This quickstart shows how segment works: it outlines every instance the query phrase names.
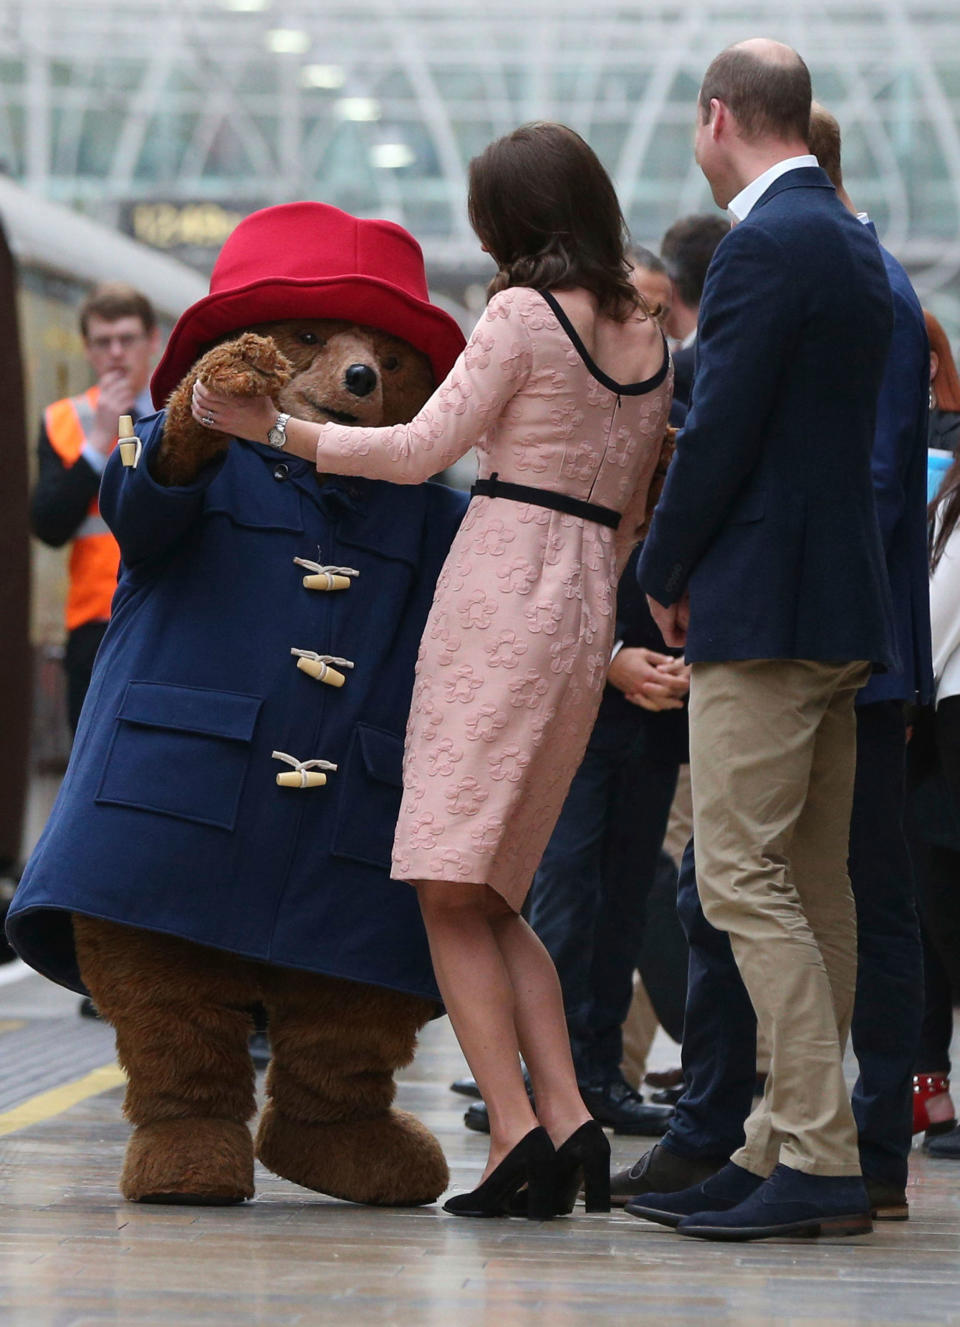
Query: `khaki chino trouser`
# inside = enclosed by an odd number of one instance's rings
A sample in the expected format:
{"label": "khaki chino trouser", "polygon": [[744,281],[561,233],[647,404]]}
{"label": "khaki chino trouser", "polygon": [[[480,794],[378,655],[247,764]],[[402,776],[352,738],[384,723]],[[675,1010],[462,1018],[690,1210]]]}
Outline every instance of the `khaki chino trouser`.
{"label": "khaki chino trouser", "polygon": [[831,664],[797,659],[693,664],[690,697],[690,747],[697,882],[707,921],[729,934],[736,961],[757,1015],[759,1032],[770,1046],[771,1062],[764,1096],[745,1123],[746,1143],[731,1159],[754,1174],[767,1176],[778,1161],[803,1172],[831,1176],[860,1174],[857,1134],[841,1065],[852,1014],[856,979],[856,919],[847,866],[856,756],[855,695],[870,673],[866,663]]}

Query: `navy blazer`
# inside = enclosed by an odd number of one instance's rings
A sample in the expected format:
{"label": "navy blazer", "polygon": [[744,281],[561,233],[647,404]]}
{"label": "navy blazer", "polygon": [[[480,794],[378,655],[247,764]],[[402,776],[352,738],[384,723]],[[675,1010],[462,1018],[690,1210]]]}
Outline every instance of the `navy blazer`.
{"label": "navy blazer", "polygon": [[[891,345],[881,386],[872,462],[874,490],[894,609],[896,636],[902,668],[874,675],[858,696],[858,704],[887,700],[930,702],[933,694],[932,654],[929,603],[927,537],[927,448],[929,381],[929,345],[922,308],[904,268],[883,246],[879,246],[892,292],[894,320]],[[872,222],[866,228],[876,236]]]}
{"label": "navy blazer", "polygon": [[[237,440],[189,486],[161,487],[149,472],[165,423],[163,413],[137,426],[145,448],[137,469],[124,468],[116,451],[106,468],[99,502],[123,552],[120,579],[61,792],[11,905],[6,926],[14,948],[33,967],[62,984],[82,991],[69,916],[75,912],[173,935],[247,957],[438,998],[415,890],[389,878],[391,848],[400,801],[403,740],[419,644],[439,573],[466,506],[466,496],[433,484],[403,486],[357,478],[318,481],[312,464],[261,445]],[[279,788],[275,776],[290,768],[272,757],[275,751],[336,764],[322,789]],[[347,658],[355,664],[338,690],[299,671],[292,647]],[[347,591],[311,591],[295,558],[351,567],[360,572]]]}
{"label": "navy blazer", "polygon": [[897,666],[890,594],[870,473],[877,400],[892,331],[891,293],[879,247],[866,228],[841,205],[829,180],[818,167],[791,170],[772,183],[747,217],[719,243],[708,271],[700,312],[697,367],[691,407],[637,571],[644,591],[667,606],[689,589],[691,614],[685,655],[690,662],[790,657],[826,661],[868,660],[881,667]]}
{"label": "navy blazer", "polygon": [[672,353],[674,368],[674,399],[682,402],[685,406],[689,406],[692,393],[692,389],[696,368],[696,341],[689,346],[679,348]]}

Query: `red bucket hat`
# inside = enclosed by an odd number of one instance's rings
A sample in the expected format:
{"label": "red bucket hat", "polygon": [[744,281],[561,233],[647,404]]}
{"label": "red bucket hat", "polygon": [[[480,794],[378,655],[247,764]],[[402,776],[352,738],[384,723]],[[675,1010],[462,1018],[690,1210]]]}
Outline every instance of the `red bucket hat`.
{"label": "red bucket hat", "polygon": [[175,326],[151,382],[153,401],[162,405],[206,347],[223,336],[257,323],[294,318],[330,318],[372,326],[404,339],[429,357],[438,384],[446,377],[466,340],[454,318],[430,302],[421,248],[405,229],[388,221],[358,219],[333,206],[315,202],[300,202],[265,208],[246,217],[228,237],[215,264],[210,281],[210,294],[185,311]]}

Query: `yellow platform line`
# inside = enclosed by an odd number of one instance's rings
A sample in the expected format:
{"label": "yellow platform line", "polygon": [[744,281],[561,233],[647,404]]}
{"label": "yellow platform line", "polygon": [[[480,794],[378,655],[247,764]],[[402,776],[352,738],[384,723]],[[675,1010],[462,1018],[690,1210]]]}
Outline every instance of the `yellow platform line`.
{"label": "yellow platform line", "polygon": [[114,1062],[95,1069],[79,1079],[41,1093],[7,1112],[0,1114],[0,1136],[4,1136],[60,1115],[78,1103],[125,1084],[126,1078],[118,1064]]}

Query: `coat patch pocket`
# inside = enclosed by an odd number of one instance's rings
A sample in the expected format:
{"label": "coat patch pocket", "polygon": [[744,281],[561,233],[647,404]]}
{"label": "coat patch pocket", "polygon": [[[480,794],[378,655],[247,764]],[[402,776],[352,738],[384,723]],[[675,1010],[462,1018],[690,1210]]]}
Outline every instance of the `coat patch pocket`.
{"label": "coat patch pocket", "polygon": [[262,700],[255,696],[171,684],[131,681],[127,686],[117,716],[117,723],[95,800],[99,804],[120,805],[230,830],[235,827],[242,788],[249,762],[251,740]]}
{"label": "coat patch pocket", "polygon": [[402,793],[403,740],[396,735],[364,725],[355,728],[341,772],[336,777],[339,787],[338,813],[332,848],[332,854],[389,870],[396,824]]}

